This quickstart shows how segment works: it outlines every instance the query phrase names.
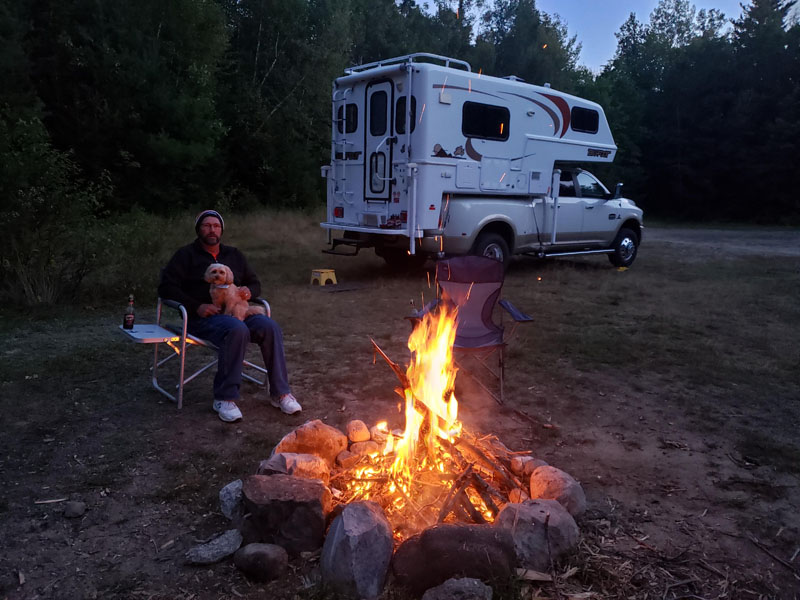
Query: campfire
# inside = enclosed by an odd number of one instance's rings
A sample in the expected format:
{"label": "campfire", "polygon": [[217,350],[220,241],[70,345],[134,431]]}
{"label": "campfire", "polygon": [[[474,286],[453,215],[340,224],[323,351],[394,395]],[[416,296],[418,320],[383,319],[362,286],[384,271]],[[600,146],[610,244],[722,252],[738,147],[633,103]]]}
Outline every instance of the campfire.
{"label": "campfire", "polygon": [[232,554],[237,567],[253,579],[269,580],[286,572],[288,556],[318,557],[321,581],[356,598],[377,598],[390,572],[396,584],[419,594],[438,585],[468,586],[511,577],[517,567],[527,576],[541,579],[543,570],[552,569],[553,561],[576,548],[580,533],[573,517],[585,511],[585,496],[579,483],[568,474],[523,451],[511,451],[494,435],[477,435],[466,430],[458,419],[458,403],[454,392],[457,370],[452,355],[458,315],[454,308],[442,305],[439,310],[424,314],[409,338],[410,364],[405,370],[391,360],[373,340],[375,351],[385,359],[397,376],[405,415],[405,430],[390,431],[386,421],[370,427],[356,418],[347,423],[347,434],[317,419],[309,421],[286,435],[253,474],[227,484],[220,492],[221,511],[236,527],[186,553],[191,564],[210,564]]}
{"label": "campfire", "polygon": [[376,350],[389,364],[398,376],[401,385],[395,390],[403,399],[405,407],[405,431],[388,432],[385,421],[373,428],[374,437],[385,439],[383,447],[362,456],[357,465],[332,474],[330,486],[343,492],[338,501],[344,504],[360,500],[373,500],[381,506],[393,527],[395,538],[401,540],[420,530],[440,522],[458,521],[476,523],[491,523],[507,502],[519,502],[528,497],[525,486],[511,471],[511,462],[515,457],[529,455],[530,451],[512,452],[494,436],[477,437],[467,432],[458,420],[458,404],[454,391],[457,369],[453,360],[452,349],[456,331],[457,309],[443,305],[440,310],[426,313],[414,329],[408,343],[412,359],[405,373],[372,340]]}

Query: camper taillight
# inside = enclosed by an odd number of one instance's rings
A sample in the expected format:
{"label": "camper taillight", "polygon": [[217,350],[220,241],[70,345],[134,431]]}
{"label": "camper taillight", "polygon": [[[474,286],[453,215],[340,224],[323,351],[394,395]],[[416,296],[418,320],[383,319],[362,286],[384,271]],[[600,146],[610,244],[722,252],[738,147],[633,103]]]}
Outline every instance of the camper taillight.
{"label": "camper taillight", "polygon": [[336,218],[343,218],[344,216],[344,210],[342,206],[335,206],[333,212],[333,216]]}

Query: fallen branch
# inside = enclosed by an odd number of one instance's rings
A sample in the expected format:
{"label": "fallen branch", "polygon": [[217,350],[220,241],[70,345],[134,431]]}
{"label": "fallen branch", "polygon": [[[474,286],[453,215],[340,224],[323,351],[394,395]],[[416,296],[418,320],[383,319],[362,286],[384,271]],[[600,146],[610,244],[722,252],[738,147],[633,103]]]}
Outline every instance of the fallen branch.
{"label": "fallen branch", "polygon": [[754,537],[749,537],[750,541],[760,549],[772,558],[777,561],[788,569],[796,576],[800,577],[800,572],[792,564],[776,555]]}

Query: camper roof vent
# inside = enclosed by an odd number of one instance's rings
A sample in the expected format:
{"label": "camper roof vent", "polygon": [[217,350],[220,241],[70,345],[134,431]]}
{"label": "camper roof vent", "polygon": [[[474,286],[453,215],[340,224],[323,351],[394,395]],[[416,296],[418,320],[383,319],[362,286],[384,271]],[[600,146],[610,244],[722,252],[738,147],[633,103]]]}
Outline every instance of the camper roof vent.
{"label": "camper roof vent", "polygon": [[547,88],[551,88],[551,84],[549,82],[545,82],[543,85],[543,87]]}
{"label": "camper roof vent", "polygon": [[502,78],[513,81],[523,82],[525,81],[521,78],[517,76],[513,75],[509,75]]}

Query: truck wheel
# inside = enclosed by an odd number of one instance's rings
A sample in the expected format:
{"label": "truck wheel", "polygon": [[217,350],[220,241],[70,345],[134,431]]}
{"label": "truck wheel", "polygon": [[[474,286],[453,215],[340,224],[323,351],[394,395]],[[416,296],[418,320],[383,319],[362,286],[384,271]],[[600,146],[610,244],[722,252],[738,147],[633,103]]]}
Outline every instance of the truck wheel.
{"label": "truck wheel", "polygon": [[611,263],[617,267],[629,267],[634,261],[637,254],[639,241],[637,235],[631,230],[623,227],[619,232],[612,245],[613,252],[608,255]]}
{"label": "truck wheel", "polygon": [[494,233],[482,233],[478,238],[475,244],[472,254],[492,258],[503,263],[504,267],[507,267],[510,259],[510,252],[508,244],[501,235]]}

